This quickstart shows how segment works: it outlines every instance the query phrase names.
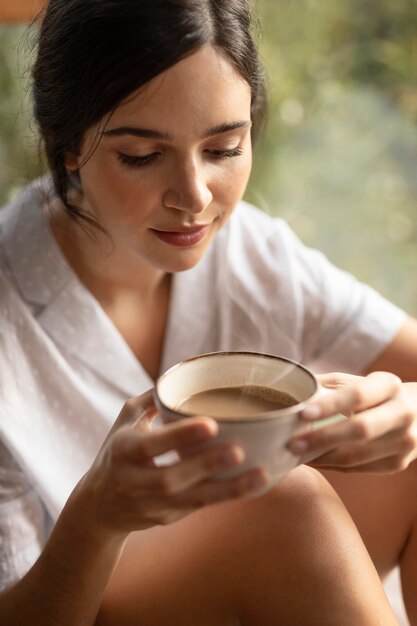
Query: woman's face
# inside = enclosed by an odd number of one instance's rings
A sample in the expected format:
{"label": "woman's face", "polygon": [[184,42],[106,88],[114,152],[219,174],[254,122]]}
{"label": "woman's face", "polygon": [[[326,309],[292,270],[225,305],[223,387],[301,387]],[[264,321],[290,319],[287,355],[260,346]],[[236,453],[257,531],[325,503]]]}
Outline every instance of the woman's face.
{"label": "woman's face", "polygon": [[249,86],[226,58],[210,46],[205,46],[151,81],[119,106],[112,115],[96,148],[98,126],[91,128],[85,137],[78,157],[67,155],[67,168],[80,170],[84,207],[91,211],[111,236],[116,251],[139,257],[154,267],[169,272],[188,270],[199,261],[212,239],[228,218],[243,194],[250,174],[252,157],[250,129],[251,123],[251,94]]}

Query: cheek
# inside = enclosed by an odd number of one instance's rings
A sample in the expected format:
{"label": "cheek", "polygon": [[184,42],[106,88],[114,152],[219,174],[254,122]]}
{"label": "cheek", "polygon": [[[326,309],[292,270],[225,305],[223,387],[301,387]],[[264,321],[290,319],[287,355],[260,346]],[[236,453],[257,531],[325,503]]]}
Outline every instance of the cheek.
{"label": "cheek", "polygon": [[155,192],[151,192],[155,187],[149,177],[144,177],[129,170],[125,171],[115,159],[110,160],[103,158],[89,161],[80,172],[82,185],[86,200],[96,215],[106,221],[115,216],[118,220],[123,216],[128,217],[137,215],[139,206],[144,216],[148,205]]}
{"label": "cheek", "polygon": [[80,170],[80,175],[82,186],[86,199],[97,207],[99,207],[103,200],[113,194],[117,184],[117,175],[115,175],[115,166],[111,167],[109,162],[105,159],[99,157],[99,155],[93,155]]}
{"label": "cheek", "polygon": [[250,162],[235,168],[234,168],[225,173],[219,186],[217,194],[217,199],[220,209],[218,227],[222,228],[232,214],[238,203],[242,198],[248,182],[251,170]]}
{"label": "cheek", "polygon": [[223,175],[219,184],[220,195],[229,202],[236,204],[242,197],[248,183],[251,171],[252,161],[250,157],[246,157],[243,161],[243,158],[235,167],[229,168]]}
{"label": "cheek", "polygon": [[112,197],[122,197],[132,189],[132,183],[124,172],[116,159],[101,158],[91,163],[91,169],[86,168],[85,177],[88,183],[92,182],[95,187],[99,187],[101,196],[105,198]]}

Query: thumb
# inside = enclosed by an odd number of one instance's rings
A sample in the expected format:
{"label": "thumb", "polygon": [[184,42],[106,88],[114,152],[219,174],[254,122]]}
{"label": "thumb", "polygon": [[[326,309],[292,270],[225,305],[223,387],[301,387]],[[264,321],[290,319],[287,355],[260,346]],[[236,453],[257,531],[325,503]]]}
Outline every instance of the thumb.
{"label": "thumb", "polygon": [[156,407],[151,405],[144,409],[133,423],[132,425],[135,430],[144,431],[151,431],[151,425],[153,421],[157,414],[157,410]]}
{"label": "thumb", "polygon": [[151,389],[146,392],[138,396],[130,398],[124,405],[109,434],[111,434],[117,430],[124,426],[130,426],[144,430],[149,430],[152,421],[157,413],[153,398],[153,389]]}
{"label": "thumb", "polygon": [[364,377],[345,373],[337,372],[333,372],[331,373],[321,374],[316,376],[321,386],[327,389],[335,389],[349,385],[353,383],[357,382]]}

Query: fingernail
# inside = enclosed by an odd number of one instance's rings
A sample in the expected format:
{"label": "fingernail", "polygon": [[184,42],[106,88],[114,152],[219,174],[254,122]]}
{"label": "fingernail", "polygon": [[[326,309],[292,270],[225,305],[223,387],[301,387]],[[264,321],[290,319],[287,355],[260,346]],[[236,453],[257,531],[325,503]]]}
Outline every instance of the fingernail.
{"label": "fingernail", "polygon": [[225,450],[221,451],[218,458],[223,464],[231,466],[236,465],[240,463],[244,460],[244,455],[243,451],[239,448],[232,448],[234,449]]}
{"label": "fingernail", "polygon": [[234,451],[235,450],[224,450],[219,453],[218,458],[221,463],[225,465],[234,465],[236,462],[236,455]]}
{"label": "fingernail", "polygon": [[299,439],[291,442],[288,447],[295,455],[299,455],[303,454],[307,451],[309,446],[307,441],[305,440]]}
{"label": "fingernail", "polygon": [[200,425],[194,429],[194,434],[196,438],[202,440],[206,440],[212,438],[215,433],[214,434],[214,429],[210,429],[209,425]]}
{"label": "fingernail", "polygon": [[303,419],[312,420],[313,420],[317,419],[321,417],[322,413],[321,407],[317,405],[311,405],[303,409],[300,414]]}

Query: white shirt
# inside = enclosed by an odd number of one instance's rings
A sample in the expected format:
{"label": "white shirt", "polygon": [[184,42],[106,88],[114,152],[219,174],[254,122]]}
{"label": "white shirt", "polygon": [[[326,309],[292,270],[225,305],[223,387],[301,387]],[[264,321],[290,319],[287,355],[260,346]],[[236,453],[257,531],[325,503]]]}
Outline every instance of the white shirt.
{"label": "white shirt", "polygon": [[[0,477],[0,497],[10,479],[10,463],[18,463],[22,487],[11,497],[10,488],[0,507],[0,551],[6,558],[0,589],[22,575],[42,548],[48,529],[48,521],[55,521],[73,488],[90,466],[104,438],[126,399],[150,388],[153,382],[106,314],[68,266],[54,239],[41,209],[48,199],[47,185],[36,182],[0,213],[0,434],[6,457]],[[269,217],[245,203],[240,203],[225,228],[217,235],[205,256],[194,269],[175,275],[160,372],[176,362],[199,353],[220,350],[256,350],[290,357],[322,370],[362,371],[394,337],[405,319],[404,313],[348,274],[333,267],[320,252],[306,248],[282,220]],[[4,524],[7,514],[13,523]],[[10,533],[10,525],[19,530]]]}

